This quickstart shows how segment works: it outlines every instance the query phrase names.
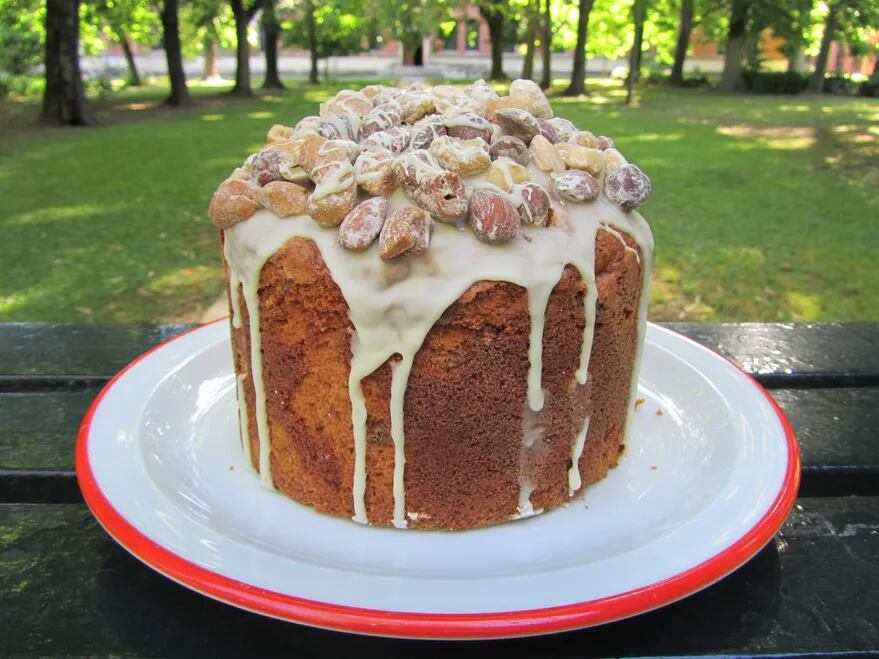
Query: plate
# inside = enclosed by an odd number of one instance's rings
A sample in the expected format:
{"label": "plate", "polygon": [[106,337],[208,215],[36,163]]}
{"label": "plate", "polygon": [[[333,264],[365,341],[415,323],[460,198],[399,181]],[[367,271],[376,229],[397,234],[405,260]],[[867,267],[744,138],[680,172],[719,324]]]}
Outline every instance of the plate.
{"label": "plate", "polygon": [[264,487],[244,460],[240,445],[228,323],[221,320],[181,335],[149,351],[118,374],[97,397],[80,426],[75,467],[86,502],[109,534],[133,555],[171,579],[208,596],[254,612],[314,626],[359,633],[411,638],[500,638],[547,633],[605,623],[662,606],[704,588],[739,567],[773,537],[794,501],[799,481],[799,456],[793,431],[776,403],[754,380],[718,354],[670,330],[649,324],[632,435],[620,465],[568,506],[538,516],[483,529],[451,533],[373,528],[318,513]]}

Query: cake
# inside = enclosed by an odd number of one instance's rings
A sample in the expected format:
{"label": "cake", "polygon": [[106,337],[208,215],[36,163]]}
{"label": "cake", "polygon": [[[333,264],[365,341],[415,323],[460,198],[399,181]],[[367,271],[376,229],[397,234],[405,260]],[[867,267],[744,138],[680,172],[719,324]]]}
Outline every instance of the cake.
{"label": "cake", "polygon": [[632,420],[644,334],[653,240],[648,224],[636,210],[650,195],[650,179],[621,155],[610,138],[582,130],[554,114],[542,91],[532,81],[516,80],[504,97],[487,84],[392,87],[376,85],[340,92],[294,126],[275,125],[269,130],[266,146],[219,184],[208,211],[220,233],[227,285],[242,446],[246,457],[265,485],[320,512],[371,525],[424,529],[463,530],[520,519],[565,505],[617,464]]}

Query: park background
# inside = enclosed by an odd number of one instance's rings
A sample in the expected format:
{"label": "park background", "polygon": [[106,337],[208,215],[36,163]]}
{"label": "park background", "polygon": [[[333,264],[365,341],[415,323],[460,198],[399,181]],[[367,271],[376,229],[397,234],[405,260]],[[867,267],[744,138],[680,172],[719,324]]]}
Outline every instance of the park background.
{"label": "park background", "polygon": [[119,322],[199,321],[215,314],[224,283],[216,233],[205,216],[214,187],[250,153],[259,150],[272,123],[293,125],[341,88],[380,82],[493,80],[500,93],[515,76],[536,79],[546,90],[557,114],[597,134],[607,134],[653,178],[654,194],[642,210],[654,229],[657,247],[650,315],[653,320],[724,321],[878,320],[879,300],[879,194],[879,0],[530,0],[465,2],[418,0],[195,0],[191,2],[128,0],[0,0],[0,321]]}

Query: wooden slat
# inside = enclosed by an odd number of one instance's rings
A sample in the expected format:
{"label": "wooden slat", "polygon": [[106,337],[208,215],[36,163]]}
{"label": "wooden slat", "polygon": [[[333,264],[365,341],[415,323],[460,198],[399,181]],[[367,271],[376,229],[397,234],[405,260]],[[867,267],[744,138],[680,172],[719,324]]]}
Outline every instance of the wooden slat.
{"label": "wooden slat", "polygon": [[[808,386],[846,386],[875,383],[879,372],[879,332],[876,325],[864,323],[834,324],[718,324],[708,325],[671,323],[667,326],[712,347],[740,364],[745,370],[766,377],[772,386],[790,386],[800,373],[821,377],[823,381]],[[189,327],[184,325],[67,325],[15,323],[0,325],[0,376],[36,376],[40,378],[71,376],[108,378],[143,351]],[[28,386],[37,386],[32,379]]]}
{"label": "wooden slat", "polygon": [[707,590],[655,612],[598,628],[538,638],[474,643],[412,642],[339,634],[271,620],[237,610],[198,595],[153,572],[111,542],[81,505],[0,505],[0,655],[48,655],[58,657],[112,654],[162,656],[225,656],[229,655],[346,656],[367,652],[385,656],[443,657],[452,652],[459,657],[560,657],[654,655],[836,653],[879,651],[879,604],[874,586],[879,580],[879,508],[868,498],[802,500],[776,539],[743,568]]}
{"label": "wooden slat", "polygon": [[876,324],[864,323],[774,324],[754,323],[728,324],[696,324],[670,323],[665,325],[714,349],[737,362],[746,371],[756,374],[815,373],[857,373],[874,375],[879,373],[879,331]]}
{"label": "wooden slat", "polygon": [[150,347],[178,334],[191,325],[149,325],[127,324],[93,325],[28,323],[0,323],[0,376],[97,376],[110,377],[133,359]]}

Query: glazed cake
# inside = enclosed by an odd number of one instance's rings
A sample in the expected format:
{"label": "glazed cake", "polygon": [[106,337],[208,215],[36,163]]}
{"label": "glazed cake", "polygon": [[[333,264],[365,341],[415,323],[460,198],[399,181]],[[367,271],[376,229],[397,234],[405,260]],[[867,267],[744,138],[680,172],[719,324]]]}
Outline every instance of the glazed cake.
{"label": "glazed cake", "polygon": [[208,213],[220,231],[228,288],[243,451],[265,485],[319,511],[373,525],[448,530],[475,528],[537,514],[565,504],[618,463],[633,412],[644,332],[653,242],[649,226],[635,209],[650,195],[650,179],[621,155],[610,138],[581,130],[554,114],[542,91],[531,81],[516,80],[505,97],[481,81],[464,88],[449,86],[396,88],[377,85],[339,93],[293,127],[273,125],[266,145],[217,188]]}

